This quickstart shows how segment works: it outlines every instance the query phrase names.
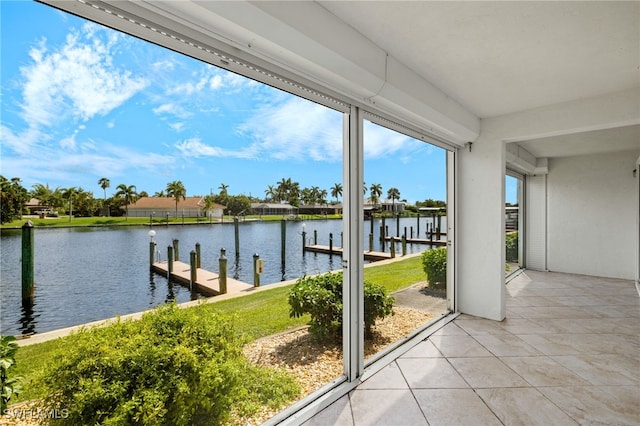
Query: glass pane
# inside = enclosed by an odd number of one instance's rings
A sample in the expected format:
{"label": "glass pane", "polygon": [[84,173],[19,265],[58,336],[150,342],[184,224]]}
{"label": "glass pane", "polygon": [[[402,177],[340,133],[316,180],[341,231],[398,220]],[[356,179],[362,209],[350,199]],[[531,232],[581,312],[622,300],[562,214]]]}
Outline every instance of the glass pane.
{"label": "glass pane", "polygon": [[[279,403],[267,396],[252,408],[253,399],[232,404],[232,424],[255,424],[344,374],[340,328],[331,320],[320,341],[309,333],[309,322],[332,307],[341,308],[341,286],[331,296],[309,283],[297,294],[323,296],[325,304],[306,306],[304,301],[290,302],[292,288],[298,279],[341,269],[343,113],[37,3],[11,2],[2,5],[3,45],[2,82],[3,176],[16,177],[40,206],[26,218],[35,222],[35,299],[27,310],[20,304],[20,229],[2,233],[0,252],[2,256],[2,334],[37,333],[145,310],[170,302],[207,301],[198,312],[213,310],[230,319],[238,336],[248,341],[243,352],[253,364],[284,373],[295,381]],[[254,393],[254,380],[241,380],[233,394],[248,398]],[[31,388],[19,396],[28,399],[42,399],[44,390]],[[45,364],[26,360],[29,379]],[[335,247],[331,252],[306,250],[312,246]],[[52,226],[58,223],[89,226],[62,228]],[[167,280],[170,256],[174,275]],[[192,258],[199,266],[193,276]],[[213,295],[226,290],[227,296]]]}
{"label": "glass pane", "polygon": [[505,274],[508,275],[520,269],[522,265],[521,246],[522,246],[521,239],[522,234],[521,229],[520,209],[522,197],[523,182],[519,178],[507,175],[505,178],[505,250],[506,257],[505,262]]}
{"label": "glass pane", "polygon": [[[364,272],[365,288],[365,358],[369,358],[447,312],[446,276],[447,182],[445,150],[365,120],[364,135],[364,239],[366,267]],[[381,289],[393,299],[391,310],[380,295]],[[428,277],[425,271],[425,264],[430,272]]]}

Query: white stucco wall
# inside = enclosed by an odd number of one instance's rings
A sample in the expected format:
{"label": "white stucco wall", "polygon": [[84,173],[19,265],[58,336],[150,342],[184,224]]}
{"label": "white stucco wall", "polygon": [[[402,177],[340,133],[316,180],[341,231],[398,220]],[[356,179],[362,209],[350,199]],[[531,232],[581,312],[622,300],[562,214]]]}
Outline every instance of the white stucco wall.
{"label": "white stucco wall", "polygon": [[548,225],[548,270],[635,280],[635,257],[637,239],[636,230],[635,180],[632,173],[639,151],[550,159],[547,191]]}
{"label": "white stucco wall", "polygon": [[504,234],[505,221],[504,214],[504,186],[505,152],[503,142],[488,131],[473,144],[470,153],[467,147],[460,149],[458,156],[459,164],[457,185],[458,195],[457,210],[458,214],[457,229],[457,307],[460,312],[476,316],[497,320],[505,319]]}

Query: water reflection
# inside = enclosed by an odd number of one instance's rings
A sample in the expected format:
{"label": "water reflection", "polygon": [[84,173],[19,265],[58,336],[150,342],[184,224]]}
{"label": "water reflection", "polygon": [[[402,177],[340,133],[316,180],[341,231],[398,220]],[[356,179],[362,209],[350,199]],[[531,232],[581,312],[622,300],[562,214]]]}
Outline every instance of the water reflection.
{"label": "water reflection", "polygon": [[168,281],[167,279],[167,295],[165,299],[165,303],[170,303],[176,300],[175,294],[174,291],[174,284],[173,280],[169,279]]}
{"label": "water reflection", "polygon": [[155,293],[156,289],[155,276],[156,274],[151,271],[150,270],[149,279],[149,293],[150,295],[152,300],[155,299]]}
{"label": "water reflection", "polygon": [[23,302],[19,321],[20,327],[19,325],[20,334],[25,335],[32,334],[36,332],[36,319],[39,315],[34,314],[34,303]]}

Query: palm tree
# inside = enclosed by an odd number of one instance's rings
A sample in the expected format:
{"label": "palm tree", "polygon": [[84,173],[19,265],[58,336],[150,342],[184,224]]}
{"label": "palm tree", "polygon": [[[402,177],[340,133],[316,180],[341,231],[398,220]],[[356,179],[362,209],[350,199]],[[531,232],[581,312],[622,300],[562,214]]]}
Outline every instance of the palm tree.
{"label": "palm tree", "polygon": [[335,198],[337,203],[339,202],[338,197],[340,197],[342,196],[343,188],[342,184],[338,183],[335,183],[331,188],[331,196]]}
{"label": "palm tree", "polygon": [[397,188],[393,187],[388,190],[387,195],[388,198],[392,199],[392,212],[395,212],[395,201],[396,199],[400,199],[400,192]]}
{"label": "palm tree", "polygon": [[227,194],[228,196],[227,188],[228,190],[229,185],[227,185],[223,183],[221,183],[219,187],[220,191],[220,195],[226,196]]}
{"label": "palm tree", "polygon": [[266,196],[266,200],[264,201],[275,201],[278,195],[278,191],[277,188],[272,185],[268,185],[268,188],[264,191]]}
{"label": "palm tree", "polygon": [[70,223],[73,215],[73,200],[75,196],[78,191],[75,187],[69,187],[71,188],[64,189],[62,192],[62,197],[67,200],[69,207],[69,221]]}
{"label": "palm tree", "polygon": [[371,200],[374,204],[374,208],[377,206],[379,199],[382,194],[382,188],[381,184],[372,184],[370,188]]}
{"label": "palm tree", "polygon": [[[110,181],[107,177],[103,177],[98,180],[98,183],[103,190],[104,192],[104,204],[106,207],[107,203],[106,194],[106,189],[110,187]],[[107,216],[109,216],[109,210],[107,207]]]}
{"label": "palm tree", "polygon": [[202,202],[203,200],[202,208],[203,212],[211,219],[211,213],[213,210],[216,203],[215,203],[213,195],[207,195],[203,197]]}
{"label": "palm tree", "polygon": [[178,203],[181,198],[186,200],[186,189],[181,181],[173,181],[168,183],[165,191],[168,197],[171,197],[175,199],[175,217],[178,217]]}
{"label": "palm tree", "polygon": [[126,220],[128,220],[128,205],[134,203],[137,197],[136,186],[134,185],[127,186],[124,184],[120,184],[116,187],[117,191],[114,195],[115,197],[120,198],[125,205],[126,215]]}
{"label": "palm tree", "polygon": [[319,191],[319,202],[321,205],[325,205],[327,204],[327,200],[326,200],[328,193],[326,189],[323,189]]}
{"label": "palm tree", "polygon": [[58,187],[53,190],[50,188],[48,184],[44,185],[38,183],[38,184],[33,185],[32,197],[36,198],[41,201],[41,205],[53,210],[64,205],[61,189]]}
{"label": "palm tree", "polygon": [[153,197],[165,197],[165,194],[163,190],[159,191],[158,191],[154,193]]}

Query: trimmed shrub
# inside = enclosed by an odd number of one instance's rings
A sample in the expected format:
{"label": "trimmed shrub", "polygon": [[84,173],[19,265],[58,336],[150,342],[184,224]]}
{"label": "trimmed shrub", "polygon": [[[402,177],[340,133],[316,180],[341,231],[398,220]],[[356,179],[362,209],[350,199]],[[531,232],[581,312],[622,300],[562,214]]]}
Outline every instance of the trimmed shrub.
{"label": "trimmed shrub", "polygon": [[512,232],[507,233],[505,238],[506,260],[508,262],[518,262],[518,231]]}
{"label": "trimmed shrub", "polygon": [[427,276],[427,279],[429,283],[429,287],[437,289],[446,289],[447,255],[447,249],[443,247],[436,248],[425,251],[422,255],[423,268]]}
{"label": "trimmed shrub", "polygon": [[[290,317],[299,317],[305,314],[310,314],[311,318],[309,332],[321,340],[329,338],[341,339],[343,306],[342,301],[342,293],[343,275],[341,271],[337,273],[329,273],[312,277],[303,277],[297,280],[289,293]],[[364,281],[364,317],[365,337],[369,338],[372,334],[372,328],[377,318],[383,318],[394,313],[392,308],[395,301],[393,297],[387,295],[386,289],[382,286]]]}
{"label": "trimmed shrub", "polygon": [[188,425],[225,423],[231,411],[256,410],[258,406],[279,406],[297,396],[300,390],[293,379],[281,372],[259,368],[250,364],[242,354],[242,341],[234,331],[230,320],[213,310],[204,308],[180,309],[173,304],[158,308],[146,314],[138,321],[122,321],[103,328],[90,329],[71,336],[73,345],[66,346],[67,351],[56,353],[43,379],[49,392],[43,401],[43,410],[64,410],[68,417],[64,419],[56,419],[56,424],[153,425]]}

